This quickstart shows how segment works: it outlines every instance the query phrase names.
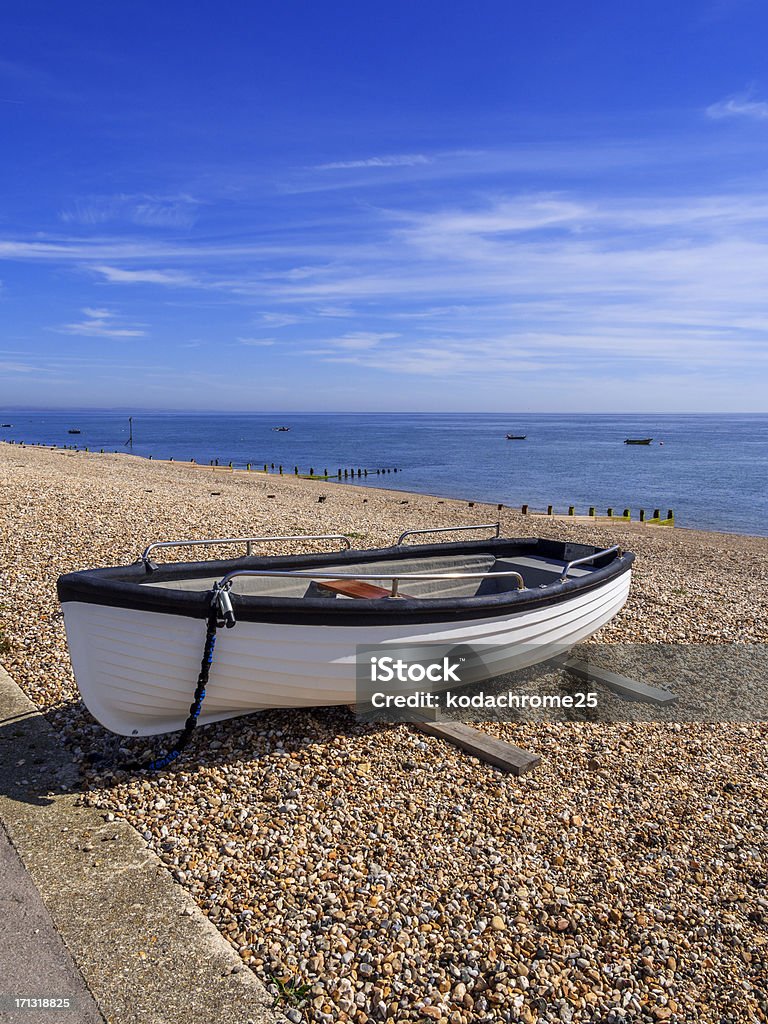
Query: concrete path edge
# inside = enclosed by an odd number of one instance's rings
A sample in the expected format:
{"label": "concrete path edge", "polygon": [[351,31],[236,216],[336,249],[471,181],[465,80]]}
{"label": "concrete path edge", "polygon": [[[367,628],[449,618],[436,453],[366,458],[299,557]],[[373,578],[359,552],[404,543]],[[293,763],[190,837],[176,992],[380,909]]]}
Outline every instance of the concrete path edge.
{"label": "concrete path edge", "polygon": [[[129,824],[120,820],[106,822],[100,810],[77,805],[77,794],[67,790],[77,782],[77,770],[47,721],[0,666],[0,820],[107,1024],[266,1024],[285,1022],[260,981],[244,966],[233,949]],[[65,1021],[69,1014],[53,1014]]]}

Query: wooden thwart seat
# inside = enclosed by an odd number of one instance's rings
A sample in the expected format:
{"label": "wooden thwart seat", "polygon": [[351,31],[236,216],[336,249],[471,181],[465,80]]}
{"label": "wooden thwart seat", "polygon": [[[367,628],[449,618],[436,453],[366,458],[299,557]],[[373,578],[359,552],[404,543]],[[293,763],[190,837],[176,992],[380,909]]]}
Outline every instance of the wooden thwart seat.
{"label": "wooden thwart seat", "polygon": [[[392,597],[391,588],[385,588],[359,580],[342,579],[338,580],[317,580],[318,588],[353,598],[362,599],[376,599]],[[411,596],[399,592],[397,597],[406,597]]]}

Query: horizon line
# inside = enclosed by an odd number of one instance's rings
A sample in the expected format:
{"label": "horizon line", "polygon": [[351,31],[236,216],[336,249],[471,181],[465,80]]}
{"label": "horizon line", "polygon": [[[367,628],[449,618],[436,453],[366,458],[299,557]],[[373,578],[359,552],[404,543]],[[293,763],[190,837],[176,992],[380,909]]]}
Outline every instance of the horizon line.
{"label": "horizon line", "polygon": [[220,416],[242,415],[269,416],[284,414],[289,415],[408,415],[429,416],[435,415],[518,416],[748,416],[768,416],[768,410],[676,410],[598,410],[594,411],[574,410],[528,410],[524,411],[502,410],[457,410],[445,409],[437,410],[401,409],[379,410],[355,409],[266,409],[262,410],[230,409],[223,411],[216,409],[195,409],[123,406],[51,406],[5,405],[0,407],[9,413],[68,413],[73,412],[130,415],[142,414]]}

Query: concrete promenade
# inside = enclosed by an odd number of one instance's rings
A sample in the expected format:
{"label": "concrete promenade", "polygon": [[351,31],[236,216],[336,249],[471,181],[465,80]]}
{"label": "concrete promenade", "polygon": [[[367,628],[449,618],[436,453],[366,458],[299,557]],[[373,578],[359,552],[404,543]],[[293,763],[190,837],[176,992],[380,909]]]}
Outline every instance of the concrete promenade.
{"label": "concrete promenade", "polygon": [[[76,771],[50,727],[4,670],[0,669],[0,926],[0,1021],[9,1024],[51,1024],[56,1020],[90,1024],[270,1024],[286,1019],[272,1008],[269,996],[233,950],[125,821],[106,822],[99,810],[78,806],[72,788],[77,782]],[[15,998],[70,998],[72,1010],[13,1009]]]}

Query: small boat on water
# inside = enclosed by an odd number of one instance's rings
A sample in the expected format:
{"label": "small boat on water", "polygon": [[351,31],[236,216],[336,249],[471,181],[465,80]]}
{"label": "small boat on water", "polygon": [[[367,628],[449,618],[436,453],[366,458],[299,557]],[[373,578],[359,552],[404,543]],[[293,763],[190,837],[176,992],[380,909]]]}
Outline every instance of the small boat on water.
{"label": "small boat on water", "polygon": [[79,434],[81,433],[80,429],[69,429],[67,434],[76,435],[74,434]]}
{"label": "small boat on water", "polygon": [[[486,679],[551,659],[589,636],[619,613],[629,593],[632,553],[546,539],[507,539],[499,536],[499,523],[458,530],[494,529],[493,539],[406,545],[408,535],[445,533],[445,529],[409,531],[392,547],[355,551],[343,536],[235,538],[154,543],[131,565],[92,569],[61,576],[58,584],[72,664],[83,701],[94,718],[118,735],[145,736],[180,730],[187,720],[203,651],[217,625],[235,626],[219,632],[199,716],[200,723],[214,722],[269,708],[301,708],[348,704],[356,701],[356,651],[359,644],[491,644]],[[156,564],[150,556],[164,547],[245,544],[245,558]],[[252,553],[254,544],[305,541],[336,541],[345,551],[260,557]]]}
{"label": "small boat on water", "polygon": [[7,428],[12,427],[12,424],[10,423],[4,423],[1,425],[3,428]]}
{"label": "small boat on water", "polygon": [[630,445],[650,445],[653,439],[651,438],[646,438],[642,439],[626,439],[623,444]]}
{"label": "small boat on water", "polygon": [[525,440],[527,437],[527,435],[520,435],[506,434],[506,440]]}
{"label": "small boat on water", "polygon": [[271,428],[274,430],[272,431],[281,432],[286,432],[290,431],[291,428],[288,426],[278,426]]}

